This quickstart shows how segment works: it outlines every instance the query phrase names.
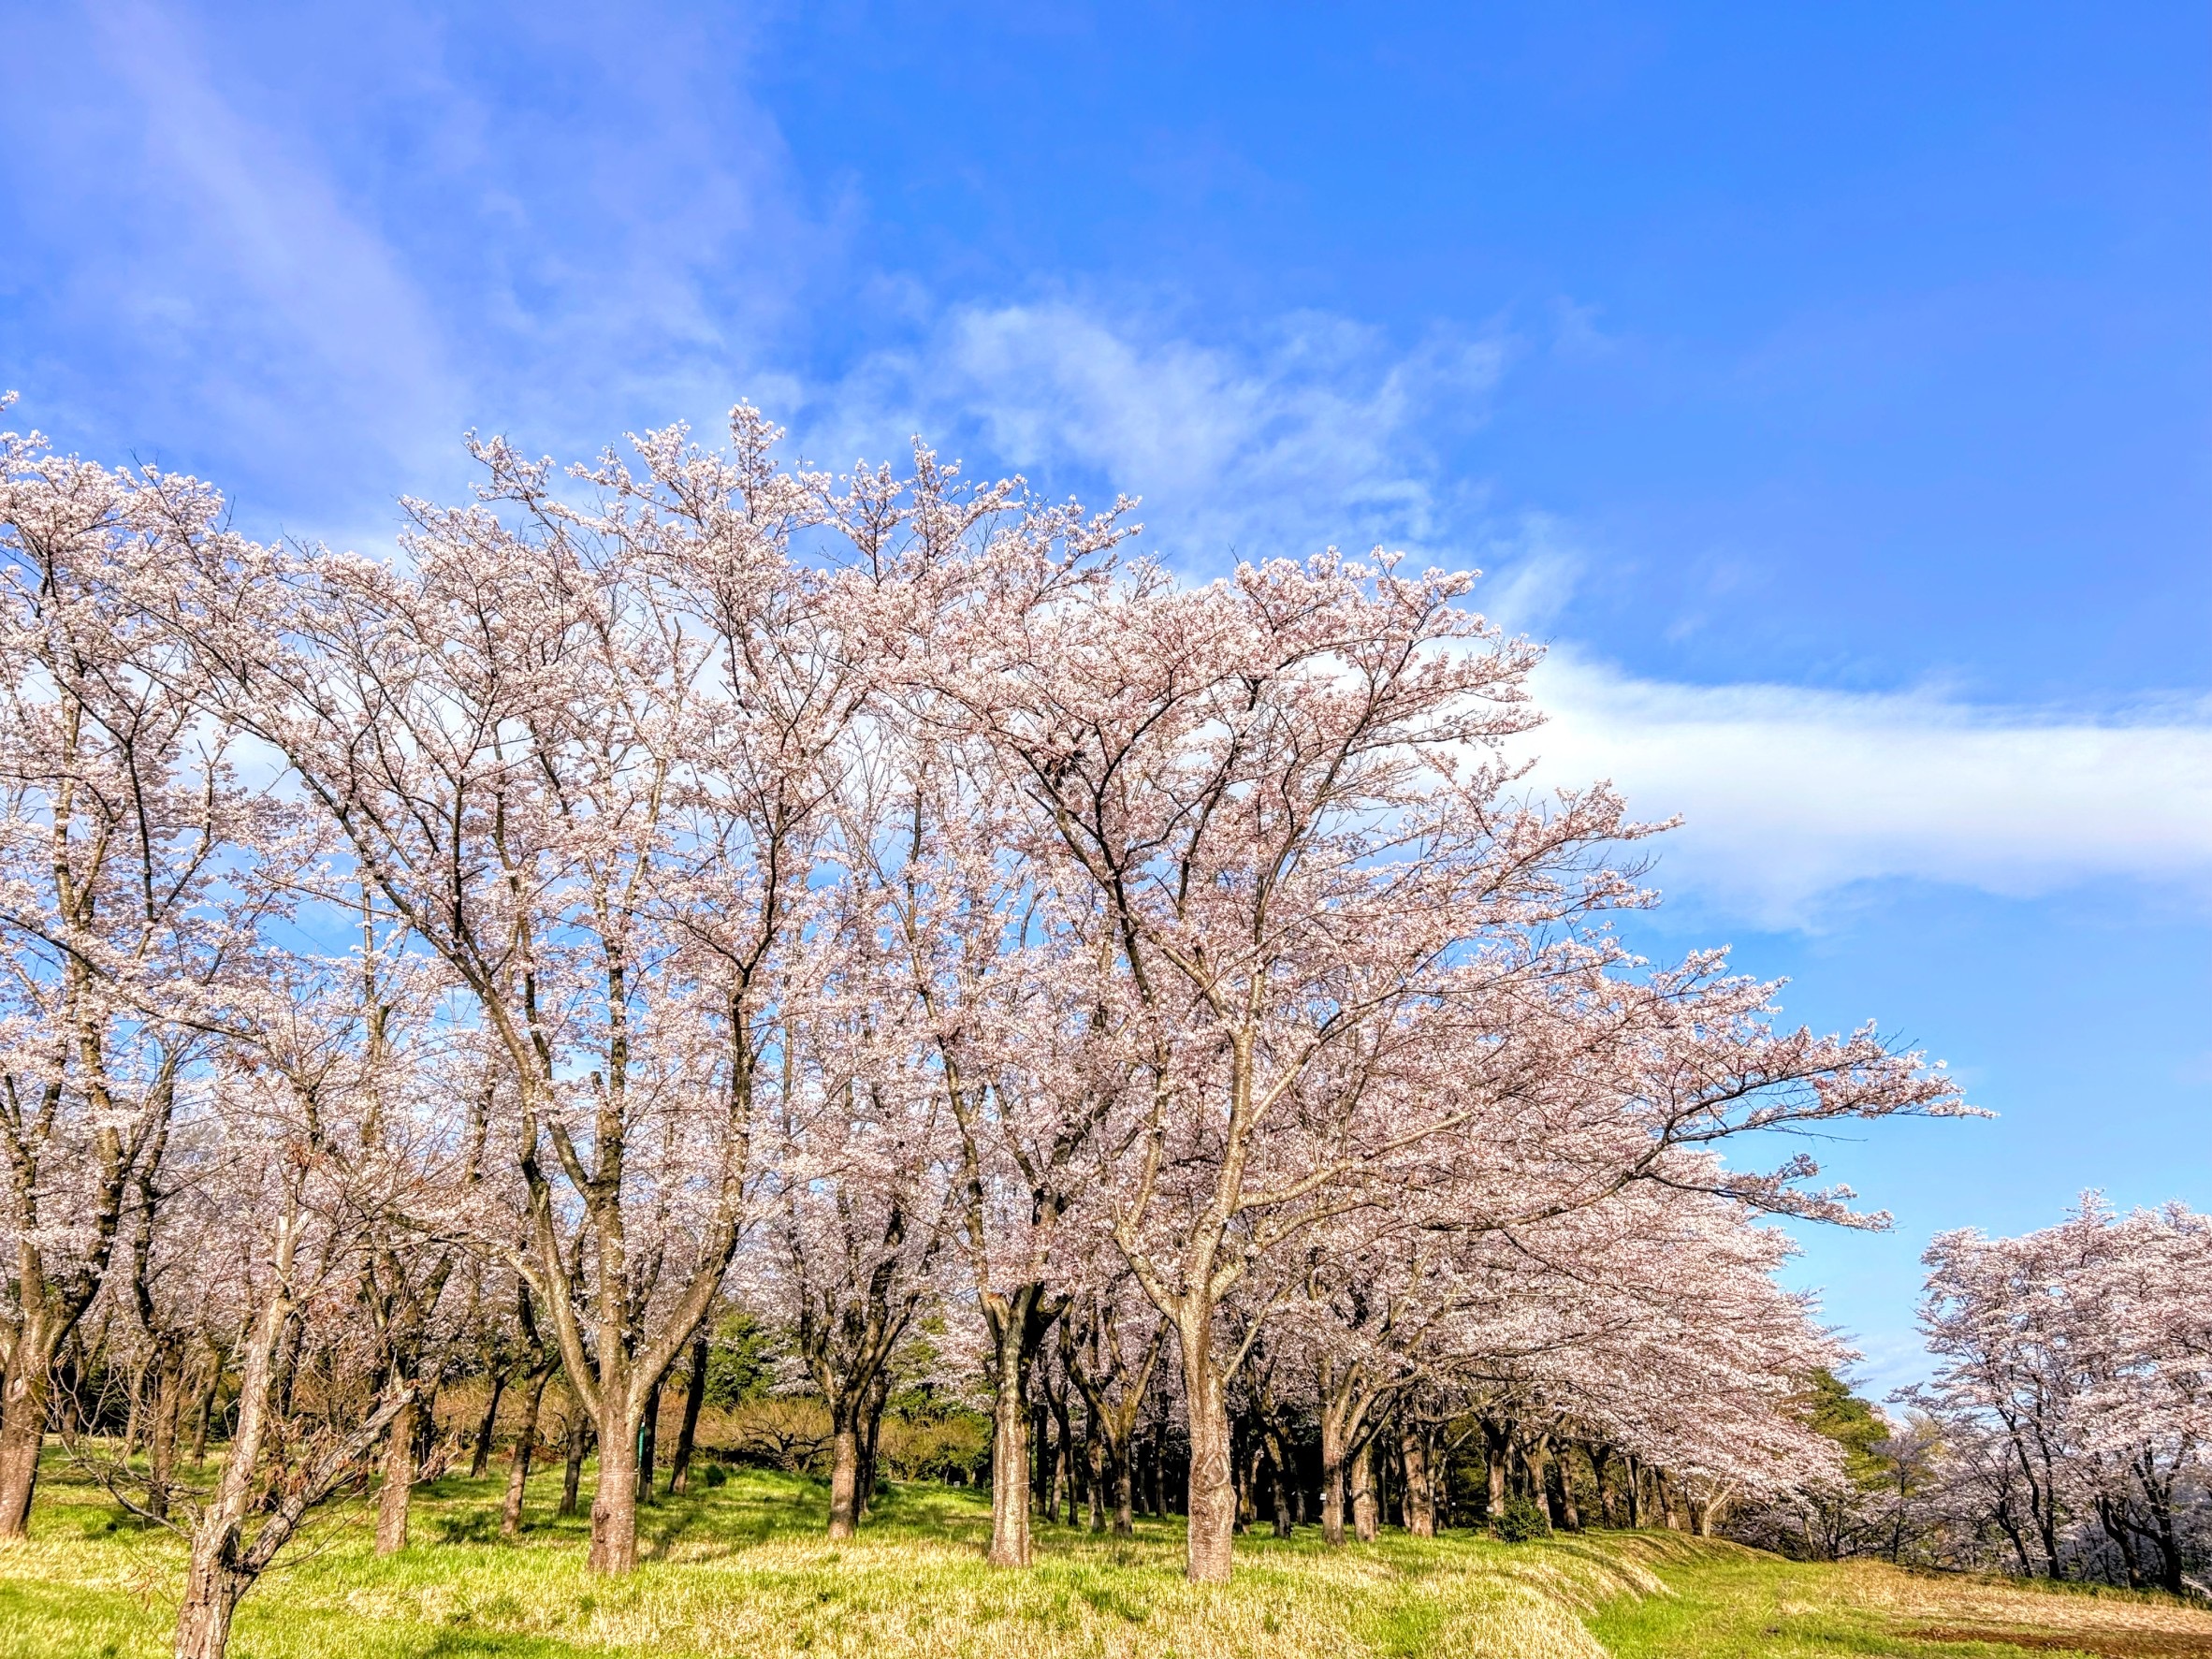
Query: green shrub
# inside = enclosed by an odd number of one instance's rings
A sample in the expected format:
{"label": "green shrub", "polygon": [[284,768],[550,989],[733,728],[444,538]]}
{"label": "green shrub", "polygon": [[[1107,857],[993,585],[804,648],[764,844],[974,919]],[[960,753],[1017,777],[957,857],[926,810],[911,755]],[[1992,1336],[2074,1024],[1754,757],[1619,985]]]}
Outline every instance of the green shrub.
{"label": "green shrub", "polygon": [[1500,1514],[1492,1518],[1492,1531],[1501,1541],[1521,1542],[1549,1535],[1551,1530],[1548,1515],[1542,1507],[1525,1497],[1517,1496],[1509,1500]]}

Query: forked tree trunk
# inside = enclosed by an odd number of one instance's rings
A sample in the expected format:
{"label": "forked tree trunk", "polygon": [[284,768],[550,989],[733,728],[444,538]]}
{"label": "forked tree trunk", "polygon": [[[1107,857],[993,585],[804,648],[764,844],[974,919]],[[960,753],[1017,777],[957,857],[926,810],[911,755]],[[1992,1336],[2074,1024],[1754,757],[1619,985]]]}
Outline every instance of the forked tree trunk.
{"label": "forked tree trunk", "polygon": [[[256,1483],[268,1469],[263,1461],[274,1438],[275,1362],[287,1330],[298,1324],[289,1287],[297,1236],[293,1215],[281,1222],[272,1261],[274,1290],[263,1302],[254,1322],[241,1369],[237,1428],[215,1492],[194,1525],[186,1591],[178,1614],[175,1659],[223,1659],[236,1605],[287,1544],[309,1511],[332,1492],[415,1401],[412,1389],[384,1402],[347,1437],[313,1463],[279,1467],[275,1492],[257,1503]],[[249,1538],[244,1526],[255,1512],[262,1516],[258,1532]],[[394,1433],[393,1440],[411,1447],[411,1435]]]}
{"label": "forked tree trunk", "polygon": [[855,1479],[856,1521],[865,1522],[870,1516],[880,1479],[879,1450],[882,1419],[887,1404],[891,1379],[888,1368],[880,1370],[864,1396],[859,1439],[859,1465]]}
{"label": "forked tree trunk", "polygon": [[374,1552],[381,1557],[396,1553],[406,1548],[412,1487],[416,1472],[415,1447],[417,1407],[411,1399],[392,1419],[389,1429],[379,1494]]}
{"label": "forked tree trunk", "polygon": [[538,1369],[531,1375],[522,1419],[512,1454],[509,1477],[502,1504],[501,1530],[502,1537],[512,1541],[519,1535],[526,1490],[535,1448],[542,1398],[550,1375],[548,1369]]}

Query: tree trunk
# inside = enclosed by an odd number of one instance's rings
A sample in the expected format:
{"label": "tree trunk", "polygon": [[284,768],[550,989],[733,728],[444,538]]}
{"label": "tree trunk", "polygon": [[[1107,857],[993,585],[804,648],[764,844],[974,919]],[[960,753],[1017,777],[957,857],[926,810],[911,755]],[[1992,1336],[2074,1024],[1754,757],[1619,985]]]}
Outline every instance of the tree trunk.
{"label": "tree trunk", "polygon": [[1379,1534],[1380,1508],[1375,1476],[1373,1437],[1362,1442],[1351,1460],[1351,1494],[1355,1538],[1363,1543],[1375,1541]]}
{"label": "tree trunk", "polygon": [[2183,1555],[2170,1504],[2163,1504],[2154,1511],[2155,1537],[2161,1555],[2160,1586],[2170,1594],[2177,1596],[2183,1594]]}
{"label": "tree trunk", "polygon": [[208,1379],[200,1390],[196,1406],[191,1456],[196,1468],[204,1465],[214,1401],[220,1390],[222,1374],[222,1360],[211,1352]]}
{"label": "tree trunk", "polygon": [[0,1396],[0,1539],[25,1536],[38,1473],[38,1464],[51,1402],[51,1346],[38,1342],[28,1330],[18,1336]]}
{"label": "tree trunk", "polygon": [[156,1519],[167,1519],[173,1478],[178,1428],[182,1410],[183,1375],[182,1362],[172,1348],[165,1346],[159,1353],[155,1366],[154,1398],[148,1442],[149,1468],[145,1507]]}
{"label": "tree trunk", "polygon": [[1104,1499],[1105,1475],[1105,1448],[1096,1409],[1087,1413],[1084,1448],[1084,1462],[1088,1516],[1088,1530],[1094,1534],[1103,1533],[1106,1525]]}
{"label": "tree trunk", "polygon": [[[126,1463],[138,1449],[142,1420],[144,1416],[146,1389],[152,1366],[152,1355],[141,1358],[133,1374],[129,1392],[129,1402],[123,1442],[122,1456]],[[68,1398],[71,1390],[65,1390],[65,1399]]]}
{"label": "tree trunk", "polygon": [[1321,1492],[1321,1524],[1325,1545],[1341,1548],[1345,1541],[1346,1479],[1344,1429],[1337,1413],[1324,1409],[1320,1421]]}
{"label": "tree trunk", "polygon": [[412,1400],[394,1417],[389,1427],[380,1491],[375,1535],[375,1554],[385,1557],[403,1550],[407,1543],[411,1492],[415,1475],[415,1440],[417,1406]]}
{"label": "tree trunk", "polygon": [[855,1481],[856,1522],[865,1522],[870,1515],[879,1482],[879,1450],[881,1423],[890,1390],[891,1375],[887,1367],[879,1370],[865,1393],[859,1429],[859,1463]]}
{"label": "tree trunk", "polygon": [[1110,1477],[1113,1499],[1112,1532],[1118,1536],[1134,1536],[1134,1480],[1132,1464],[1133,1446],[1125,1445],[1118,1449],[1109,1448]]}
{"label": "tree trunk", "polygon": [[1048,1386],[1047,1402],[1054,1422],[1054,1440],[1049,1489],[1045,1509],[1046,1518],[1057,1524],[1064,1514],[1068,1524],[1073,1525],[1075,1521],[1073,1481],[1072,1421],[1065,1393],[1054,1397]]}
{"label": "tree trunk", "polygon": [[1049,1477],[1051,1428],[1048,1409],[1042,1402],[1032,1403],[1029,1413],[1030,1482],[1030,1502],[1035,1514],[1050,1520],[1048,1481]]}
{"label": "tree trunk", "polygon": [[687,1380],[682,1419],[671,1464],[670,1493],[688,1493],[690,1471],[695,1447],[696,1432],[706,1392],[710,1347],[708,1333],[703,1326],[691,1342],[691,1367]]}
{"label": "tree trunk", "polygon": [[556,1514],[562,1518],[573,1517],[578,1509],[581,1470],[593,1435],[593,1431],[588,1420],[579,1419],[572,1422],[565,1437],[566,1441],[562,1495]]}
{"label": "tree trunk", "polygon": [[858,1482],[860,1471],[860,1437],[855,1418],[857,1402],[846,1401],[833,1404],[832,1462],[827,1535],[831,1540],[851,1539],[854,1535],[858,1518]]}
{"label": "tree trunk", "polygon": [[490,1391],[487,1405],[474,1436],[469,1477],[473,1480],[484,1478],[488,1466],[499,1408],[508,1381],[507,1374],[500,1369],[489,1373]]}
{"label": "tree trunk", "polygon": [[600,1458],[590,1518],[590,1542],[587,1566],[594,1572],[606,1575],[625,1574],[635,1566],[637,1555],[636,1533],[638,1448],[643,1423],[633,1426],[621,1404],[607,1404],[603,1396],[604,1412],[597,1437]]}
{"label": "tree trunk", "polygon": [[1400,1450],[1404,1486],[1403,1504],[1404,1529],[1412,1536],[1433,1537],[1436,1532],[1434,1496],[1430,1478],[1428,1449],[1423,1432],[1417,1425],[1405,1424],[1400,1430]]}
{"label": "tree trunk", "polygon": [[543,1394],[551,1375],[548,1369],[539,1369],[531,1374],[521,1421],[512,1453],[509,1477],[502,1505],[501,1530],[502,1537],[511,1541],[519,1536],[526,1488],[534,1453]]}
{"label": "tree trunk", "polygon": [[251,1580],[218,1561],[198,1559],[202,1551],[196,1549],[182,1604],[180,1608],[174,1651],[175,1659],[224,1659],[235,1609]]}
{"label": "tree trunk", "polygon": [[1280,1460],[1271,1451],[1268,1460],[1270,1498],[1273,1535],[1281,1539],[1293,1536],[1293,1521],[1289,1485]]}
{"label": "tree trunk", "polygon": [[1534,1499],[1544,1510],[1550,1525],[1555,1530],[1565,1530],[1566,1521],[1557,1466],[1552,1455],[1548,1434],[1537,1434],[1530,1439],[1524,1450]]}
{"label": "tree trunk", "polygon": [[1233,1538],[1237,1519],[1237,1499],[1233,1476],[1231,1434],[1224,1379],[1212,1353],[1212,1309],[1192,1307],[1178,1321],[1190,1457],[1187,1494],[1186,1576],[1193,1582],[1228,1582],[1231,1575]]}
{"label": "tree trunk", "polygon": [[2106,1536],[2119,1552],[2127,1588],[2137,1592],[2145,1588],[2145,1578],[2127,1518],[2124,1499],[2117,1503],[2109,1494],[2100,1494],[2094,1502],[2100,1524]]}
{"label": "tree trunk", "polygon": [[1031,1414],[1027,1396],[1029,1375],[1037,1343],[1029,1338],[1028,1318],[1011,1315],[992,1319],[995,1355],[993,1366],[992,1530],[985,1559],[995,1566],[1026,1567],[1032,1561],[1030,1517],[1030,1451]]}
{"label": "tree trunk", "polygon": [[635,1499],[640,1505],[652,1499],[659,1419],[662,1395],[662,1382],[657,1378],[648,1391],[637,1435]]}

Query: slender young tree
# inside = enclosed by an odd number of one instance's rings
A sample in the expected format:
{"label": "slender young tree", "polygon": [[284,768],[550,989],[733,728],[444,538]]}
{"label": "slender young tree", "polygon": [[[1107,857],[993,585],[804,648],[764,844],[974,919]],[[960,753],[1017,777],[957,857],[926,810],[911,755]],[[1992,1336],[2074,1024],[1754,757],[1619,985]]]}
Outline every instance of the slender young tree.
{"label": "slender young tree", "polygon": [[[156,1160],[180,1090],[193,1075],[208,1030],[222,1026],[239,968],[272,891],[252,881],[260,858],[282,848],[284,820],[235,776],[229,730],[207,720],[176,681],[177,646],[146,619],[138,601],[151,550],[174,519],[204,528],[217,512],[213,496],[187,478],[116,472],[51,453],[38,433],[0,433],[0,1224],[12,1262],[0,1392],[0,1538],[25,1533],[58,1355],[107,1277],[124,1212]],[[172,1353],[157,1339],[157,1376],[170,1381]]]}

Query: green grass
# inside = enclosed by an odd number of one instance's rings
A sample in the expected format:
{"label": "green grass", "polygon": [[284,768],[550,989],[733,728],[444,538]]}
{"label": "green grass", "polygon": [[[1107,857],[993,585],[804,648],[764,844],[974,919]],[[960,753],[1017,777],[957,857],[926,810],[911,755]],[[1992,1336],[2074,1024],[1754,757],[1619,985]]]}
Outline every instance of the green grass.
{"label": "green grass", "polygon": [[[1882,1568],[1806,1567],[1666,1535],[1592,1535],[1508,1547],[1466,1534],[1327,1551],[1310,1528],[1295,1539],[1239,1538],[1235,1583],[1198,1588],[1182,1579],[1180,1523],[1142,1521],[1133,1541],[1041,1527],[1038,1566],[1026,1573],[994,1572],[981,1563],[988,1504],[974,1492],[919,1485],[894,1490],[858,1540],[833,1547],[822,1535],[825,1500],[820,1483],[754,1471],[642,1512],[643,1566],[626,1579],[598,1579],[584,1571],[585,1521],[552,1519],[559,1470],[531,1489],[531,1531],[515,1546],[496,1538],[499,1482],[450,1478],[417,1489],[410,1550],[378,1560],[361,1508],[332,1515],[242,1605],[232,1652],[241,1659],[570,1659],[582,1655],[665,1655],[672,1659],[1335,1659],[1340,1654],[1395,1659],[1601,1659],[1601,1655],[2016,1654],[2053,1650],[1949,1641],[1951,1627],[1997,1628],[2010,1612],[2057,1610],[2053,1628],[2203,1641],[2203,1647],[2086,1647],[2080,1652],[2212,1655],[2212,1619],[2148,1599],[2055,1597],[2003,1585],[1932,1583]],[[42,1484],[31,1541],[0,1550],[0,1653],[14,1659],[163,1655],[182,1575],[182,1546],[168,1533],[143,1528],[56,1464]],[[1941,1626],[1947,1639],[1930,1642],[1912,1633]]]}
{"label": "green grass", "polygon": [[1610,1601],[1587,1621],[1593,1633],[1617,1659],[1820,1659],[1847,1655],[1911,1655],[1917,1659],[2016,1659],[2023,1655],[2106,1655],[2113,1659],[2190,1659],[2212,1655],[2212,1615],[2157,1595],[2045,1587],[2008,1580],[1903,1571],[1877,1562],[1802,1564],[1725,1546],[1681,1547],[1653,1543],[1650,1559],[1670,1594]]}

